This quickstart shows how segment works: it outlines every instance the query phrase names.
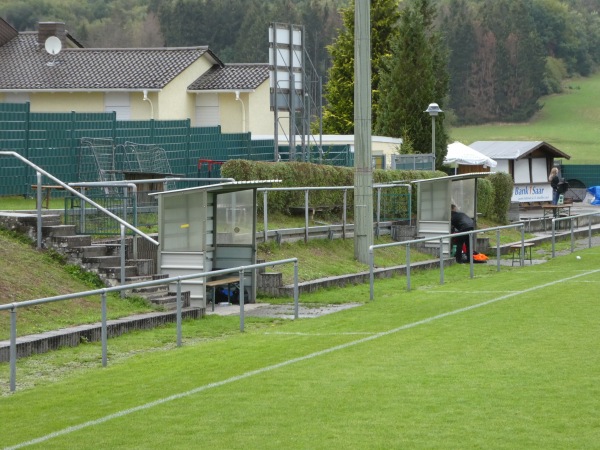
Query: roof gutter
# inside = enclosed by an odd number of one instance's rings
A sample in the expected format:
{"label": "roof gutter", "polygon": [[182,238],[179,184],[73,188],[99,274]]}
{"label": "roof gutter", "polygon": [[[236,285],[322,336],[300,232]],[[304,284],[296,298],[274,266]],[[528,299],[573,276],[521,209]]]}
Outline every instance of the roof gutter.
{"label": "roof gutter", "polygon": [[95,93],[118,92],[128,92],[139,93],[144,91],[151,92],[162,92],[162,89],[152,89],[141,87],[136,88],[118,89],[103,88],[89,89],[84,88],[70,89],[4,89],[0,88],[0,92],[5,92],[12,93],[16,92],[23,93]]}
{"label": "roof gutter", "polygon": [[208,93],[212,94],[217,93],[217,94],[226,93],[230,93],[234,94],[239,93],[254,93],[257,91],[254,89],[214,89],[216,90],[206,89],[192,90],[188,89],[187,92],[192,93],[199,94]]}

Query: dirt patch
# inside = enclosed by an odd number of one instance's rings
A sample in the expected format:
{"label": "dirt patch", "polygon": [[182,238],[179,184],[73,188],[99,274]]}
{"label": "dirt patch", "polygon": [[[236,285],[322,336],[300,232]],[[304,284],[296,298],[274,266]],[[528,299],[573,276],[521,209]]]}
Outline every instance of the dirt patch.
{"label": "dirt patch", "polygon": [[[290,304],[280,305],[276,305],[259,303],[245,305],[243,314],[247,317],[268,317],[290,319],[294,319],[294,305]],[[351,303],[347,304],[327,305],[299,305],[298,312],[299,318],[313,318],[360,306],[360,303]],[[240,309],[239,305],[216,305],[214,312],[210,311],[210,306],[206,314],[231,315],[239,315]]]}

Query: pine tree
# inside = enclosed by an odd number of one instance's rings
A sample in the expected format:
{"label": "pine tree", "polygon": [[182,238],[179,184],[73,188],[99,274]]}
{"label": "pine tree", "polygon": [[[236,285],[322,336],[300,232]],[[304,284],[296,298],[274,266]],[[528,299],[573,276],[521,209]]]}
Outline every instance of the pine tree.
{"label": "pine tree", "polygon": [[473,111],[469,107],[472,101],[468,94],[468,86],[471,69],[476,53],[476,41],[474,25],[475,15],[467,0],[450,0],[443,13],[442,27],[448,48],[452,49],[449,55],[448,64],[448,71],[451,75],[449,82],[448,108],[458,113],[454,116],[458,124],[473,122],[477,120],[477,116],[466,116],[466,111]]}
{"label": "pine tree", "polygon": [[[439,33],[434,30],[435,9],[430,0],[412,0],[402,11],[397,35],[392,43],[391,55],[385,60],[384,69],[381,74],[381,89],[387,94],[380,99],[380,111],[376,125],[376,133],[392,137],[402,137],[403,132],[410,135],[415,153],[431,153],[432,118],[424,111],[431,102],[438,103],[443,111],[448,89],[447,52]],[[448,137],[444,127],[443,114],[436,117],[436,166],[441,166],[445,154]]]}
{"label": "pine tree", "polygon": [[[342,11],[342,16],[344,27],[333,44],[328,47],[332,61],[332,65],[325,90],[325,96],[327,103],[323,115],[323,127],[325,133],[338,134],[354,134],[354,128],[354,1],[351,1],[350,6]],[[374,124],[377,117],[380,89],[380,70],[382,58],[390,52],[390,43],[395,33],[397,22],[399,15],[398,0],[372,0],[370,9],[371,21],[371,61],[372,83],[372,119]]]}

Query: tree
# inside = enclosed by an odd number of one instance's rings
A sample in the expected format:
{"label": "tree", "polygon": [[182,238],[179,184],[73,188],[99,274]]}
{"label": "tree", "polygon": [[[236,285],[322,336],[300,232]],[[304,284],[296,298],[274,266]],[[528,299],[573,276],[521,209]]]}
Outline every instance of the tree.
{"label": "tree", "polygon": [[[436,102],[443,110],[448,91],[447,52],[440,35],[434,28],[436,11],[430,0],[410,0],[401,13],[398,31],[391,45],[391,54],[385,61],[381,77],[381,89],[387,94],[380,97],[380,111],[375,128],[378,134],[393,137],[402,137],[403,133],[410,135],[415,153],[430,153],[432,118],[424,112],[429,103]],[[441,167],[445,155],[448,137],[444,125],[443,114],[436,118],[436,137],[435,146],[436,166]]]}
{"label": "tree", "polygon": [[448,71],[451,75],[449,79],[448,108],[461,113],[456,116],[456,123],[461,124],[476,121],[478,117],[471,117],[465,116],[465,111],[469,110],[470,98],[468,94],[468,81],[471,74],[471,69],[477,50],[474,24],[475,20],[474,13],[467,0],[450,0],[442,12],[442,28],[445,32],[445,40],[448,47],[453,50],[449,53],[448,66]]}
{"label": "tree", "polygon": [[[349,7],[342,10],[342,18],[344,26],[334,43],[328,47],[332,60],[332,66],[329,72],[329,77],[325,88],[327,105],[323,114],[323,127],[325,133],[338,134],[354,134],[354,128],[354,1],[351,1]],[[390,52],[390,43],[396,31],[397,21],[399,17],[398,0],[372,0],[370,9],[371,21],[371,54],[372,92],[372,119],[374,124],[377,117],[380,92],[380,70],[382,62],[382,58]]]}
{"label": "tree", "polygon": [[493,69],[494,88],[495,120],[512,121],[521,121],[529,119],[540,107],[538,101],[543,91],[543,84],[545,64],[544,52],[531,17],[523,3],[510,0],[486,0],[486,5],[482,9],[484,26],[495,36],[497,61]]}

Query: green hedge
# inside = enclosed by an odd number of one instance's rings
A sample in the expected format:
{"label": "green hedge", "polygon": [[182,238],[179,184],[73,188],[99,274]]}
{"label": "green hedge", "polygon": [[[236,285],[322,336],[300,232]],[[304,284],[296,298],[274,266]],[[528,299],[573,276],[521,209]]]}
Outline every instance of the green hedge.
{"label": "green hedge", "polygon": [[494,173],[487,177],[493,188],[493,199],[487,210],[487,217],[488,217],[500,223],[504,224],[508,223],[508,215],[514,184],[512,177],[508,173],[502,172]]}
{"label": "green hedge", "polygon": [[492,184],[488,178],[481,178],[477,180],[477,205],[478,213],[480,213],[485,217],[490,218],[492,214],[493,210],[494,198],[494,188]]}
{"label": "green hedge", "polygon": [[[264,162],[244,160],[230,160],[223,164],[221,171],[222,176],[233,178],[238,181],[265,180],[282,180],[273,187],[315,187],[338,186],[354,186],[354,168],[341,167],[300,162]],[[373,173],[373,184],[384,184],[396,181],[409,181],[447,176],[444,172],[436,171],[396,170],[385,170],[375,169]],[[304,191],[279,191],[268,194],[268,206],[270,211],[289,213],[289,207],[299,207],[304,205]],[[324,191],[310,192],[310,205],[338,206],[342,207],[343,203],[343,191]],[[347,210],[353,210],[353,190],[349,190],[347,198]],[[406,188],[398,188],[398,193],[406,193]],[[417,201],[413,198],[412,204],[414,209]],[[262,203],[259,201],[259,210],[262,210]],[[391,189],[385,192],[390,193]]]}

